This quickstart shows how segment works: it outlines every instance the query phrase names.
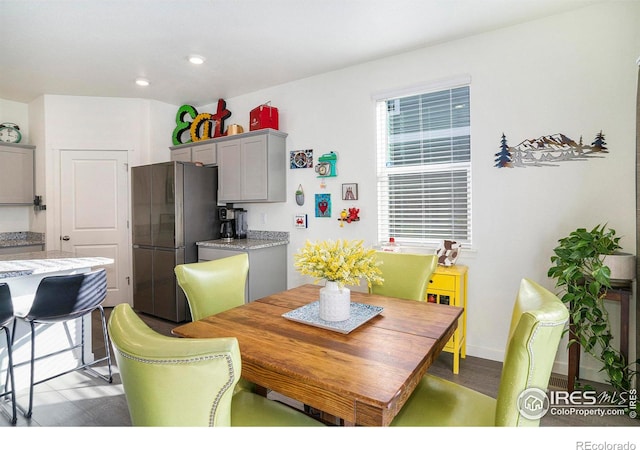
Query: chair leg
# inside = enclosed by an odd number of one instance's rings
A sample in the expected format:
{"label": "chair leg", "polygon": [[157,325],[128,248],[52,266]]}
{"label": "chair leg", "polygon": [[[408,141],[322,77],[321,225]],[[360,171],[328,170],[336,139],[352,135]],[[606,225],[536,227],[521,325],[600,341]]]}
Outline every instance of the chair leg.
{"label": "chair leg", "polygon": [[[113,377],[112,376],[112,370],[110,348],[110,341],[106,322],[106,318],[103,307],[101,305],[96,308],[100,310],[102,328],[103,338],[105,349],[105,357],[95,360],[90,363],[85,363],[84,358],[84,348],[85,344],[84,337],[84,320],[82,324],[83,329],[82,334],[81,348],[82,354],[82,363],[81,368],[92,373],[98,377],[112,384]],[[92,366],[97,363],[107,360],[108,368],[108,376],[102,374],[95,370]]]}
{"label": "chair leg", "polygon": [[[31,330],[31,346],[30,369],[30,378],[29,401],[29,407],[26,412],[16,401],[16,406],[20,411],[26,418],[30,418],[32,414],[33,382],[34,384],[34,365],[35,343],[35,333],[34,324],[30,322]],[[16,334],[16,330],[17,320],[14,320],[12,331],[11,345],[13,349]],[[13,385],[15,391],[15,381]],[[21,365],[25,363],[21,363],[17,365]]]}
{"label": "chair leg", "polygon": [[[31,333],[30,379],[29,396],[29,405],[26,411],[19,405],[17,406],[26,418],[32,417],[34,387],[35,385],[72,372],[78,370],[83,369],[91,372],[98,377],[112,384],[113,379],[112,374],[111,357],[109,343],[110,343],[104,310],[100,305],[101,318],[106,355],[105,357],[89,363],[85,362],[84,318],[82,318],[81,343],[78,345],[52,353],[41,358],[52,356],[58,353],[80,347],[81,351],[80,366],[49,377],[35,383],[35,346],[36,324],[30,321]],[[108,376],[100,373],[93,369],[92,365],[105,360],[108,362]],[[16,321],[14,321],[12,342],[15,338],[15,333]]]}
{"label": "chair leg", "polygon": [[7,380],[5,383],[5,388],[6,390],[10,379],[11,383],[11,395],[12,411],[11,424],[16,426],[17,420],[17,413],[15,395],[16,386],[15,385],[15,380],[13,371],[12,342],[11,335],[9,331],[8,327],[1,327],[5,330],[7,345],[8,364],[7,375]]}
{"label": "chair leg", "polygon": [[35,336],[36,332],[34,323],[30,321],[31,335],[31,344],[30,367],[30,375],[29,398],[29,403],[28,408],[24,415],[27,418],[31,418],[32,414],[33,404],[33,396],[35,376],[35,364],[34,360],[35,356]]}
{"label": "chair leg", "polygon": [[103,308],[100,304],[99,309],[101,316],[102,327],[106,358],[107,360],[109,376],[107,381],[111,384],[113,379],[112,374],[111,358],[110,349],[110,340],[107,327],[105,313]]}
{"label": "chair leg", "polygon": [[[10,370],[7,370],[5,380],[4,387],[8,386],[10,379],[11,374],[13,370],[9,371]],[[10,342],[8,342],[8,345],[10,348],[13,344],[13,339],[12,337]],[[15,321],[13,327],[15,331]],[[12,385],[13,387],[13,383],[12,381]],[[8,332],[8,327],[7,330]]]}

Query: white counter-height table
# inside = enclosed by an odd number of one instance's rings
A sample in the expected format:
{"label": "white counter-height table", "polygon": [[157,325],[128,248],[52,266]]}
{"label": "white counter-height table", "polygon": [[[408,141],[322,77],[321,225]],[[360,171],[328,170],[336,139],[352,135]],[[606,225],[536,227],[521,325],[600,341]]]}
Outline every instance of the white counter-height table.
{"label": "white counter-height table", "polygon": [[[36,290],[41,279],[47,276],[83,273],[113,264],[113,258],[78,256],[72,253],[57,251],[41,251],[43,252],[24,253],[12,255],[0,255],[0,283],[7,283],[10,288],[15,311],[25,312],[29,310]],[[44,355],[80,342],[84,332],[85,346],[85,362],[93,361],[91,329],[91,316],[62,323],[40,326],[37,333],[36,344],[36,358],[40,355]],[[19,320],[18,322],[13,350],[13,357],[15,369],[16,391],[29,387],[29,364],[20,364],[29,360],[30,350],[29,325]],[[35,382],[78,366],[81,359],[78,349],[36,362]],[[6,350],[3,342],[0,348],[0,393],[5,390],[6,373],[8,361]]]}

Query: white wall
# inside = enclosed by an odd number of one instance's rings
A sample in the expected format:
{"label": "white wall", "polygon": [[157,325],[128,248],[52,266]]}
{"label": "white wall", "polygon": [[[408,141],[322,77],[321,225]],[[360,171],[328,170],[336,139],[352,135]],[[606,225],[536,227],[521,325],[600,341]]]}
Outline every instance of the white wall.
{"label": "white wall", "polygon": [[15,123],[19,126],[22,137],[21,144],[32,144],[29,140],[29,132],[28,109],[26,104],[8,100],[0,99],[0,123],[7,122]]}
{"label": "white wall", "polygon": [[45,95],[43,99],[38,99],[42,104],[44,125],[41,129],[38,137],[45,136],[37,150],[44,165],[46,173],[45,187],[47,207],[46,234],[47,249],[59,249],[60,221],[60,210],[58,206],[59,162],[61,150],[127,150],[129,166],[168,160],[171,141],[170,135],[160,142],[152,130],[160,129],[165,130],[171,126],[169,111],[176,107],[153,101],[138,99]]}
{"label": "white wall", "polygon": [[56,190],[59,153],[61,149],[105,150],[128,150],[130,165],[145,164],[168,160],[172,134],[165,132],[174,128],[176,106],[150,100],[113,98],[44,95],[27,104],[0,99],[0,122],[7,121],[17,123],[21,128],[24,144],[36,145],[36,195],[41,195],[47,207],[47,212],[34,212],[32,207],[0,207],[0,231],[33,231],[46,233],[47,249],[59,248],[58,236],[59,214],[57,207],[58,194]]}
{"label": "white wall", "polygon": [[[624,249],[635,254],[635,106],[637,67],[635,62],[640,52],[640,3],[613,2],[552,17],[282,85],[227,100],[227,106],[233,114],[227,123],[238,123],[248,129],[248,111],[269,99],[280,111],[280,129],[289,133],[287,150],[314,149],[314,158],[331,150],[338,152],[338,178],[327,180],[327,192],[332,193],[334,218],[314,218],[313,195],[322,191],[312,169],[288,170],[288,203],[248,205],[250,229],[289,230],[292,237],[289,252],[289,287],[305,282],[293,269],[292,256],[306,239],[359,238],[376,245],[375,114],[372,93],[428,83],[464,74],[471,76],[472,177],[473,250],[464,252],[460,262],[469,265],[468,354],[501,361],[512,307],[521,278],[528,277],[555,291],[553,281],[546,276],[557,240],[577,228],[606,223],[617,231]],[[601,159],[560,164],[556,167],[497,169],[493,165],[503,131],[512,145],[533,137],[560,132],[590,144],[598,131],[604,131],[610,153]],[[361,221],[340,228],[335,214],[353,203],[340,200],[340,184],[348,182],[359,183]],[[309,230],[297,230],[292,227],[292,214],[300,212],[309,214]],[[303,207],[296,206],[293,193],[301,183],[308,199]],[[566,345],[561,343],[556,370],[566,373]],[[598,380],[597,367],[587,361],[583,374]],[[615,333],[618,328],[618,305],[609,306]],[[215,110],[215,104],[201,110],[208,112]]]}
{"label": "white wall", "polygon": [[[329,151],[338,152],[338,178],[327,180],[327,191],[321,190],[312,168],[287,172],[288,199],[286,203],[248,205],[250,229],[290,231],[288,286],[295,286],[306,281],[293,270],[292,256],[306,241],[331,238],[364,239],[368,245],[377,244],[375,160],[376,138],[374,103],[370,95],[381,91],[428,83],[464,74],[471,76],[473,196],[473,248],[465,250],[459,262],[469,265],[468,354],[501,361],[514,297],[522,277],[529,277],[553,290],[553,282],[546,275],[556,241],[578,227],[590,227],[606,222],[617,231],[625,250],[635,253],[635,131],[636,60],[640,53],[640,2],[610,2],[589,8],[395,56],[225,100],[232,114],[227,123],[238,123],[248,130],[249,111],[267,100],[280,109],[280,129],[288,133],[287,150],[313,149],[315,158]],[[69,148],[98,149],[128,149],[131,165],[167,160],[177,106],[134,99],[117,99],[47,96],[43,99],[44,122],[42,148],[46,157],[47,236],[56,236],[54,177],[56,151]],[[601,130],[605,133],[610,153],[601,159],[560,164],[556,167],[501,169],[493,167],[503,131],[512,146],[527,138],[560,132],[589,142]],[[332,193],[334,217],[315,219],[312,195],[322,192]],[[361,221],[340,228],[336,213],[353,205],[361,209]],[[359,183],[359,201],[346,203],[340,199],[341,183]],[[293,229],[293,214],[302,212],[309,214],[309,230]],[[561,344],[555,371],[566,373],[566,345]],[[303,208],[295,204],[294,192],[301,183],[307,198]],[[585,373],[592,379],[599,368],[588,362]],[[215,104],[197,108],[201,112],[215,112]],[[615,331],[618,318],[615,304],[611,308]]]}

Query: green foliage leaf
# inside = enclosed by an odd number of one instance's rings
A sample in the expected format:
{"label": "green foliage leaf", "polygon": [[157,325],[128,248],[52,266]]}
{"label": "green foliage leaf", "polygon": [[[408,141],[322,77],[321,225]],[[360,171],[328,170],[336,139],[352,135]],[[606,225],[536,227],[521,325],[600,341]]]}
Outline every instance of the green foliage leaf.
{"label": "green foliage leaf", "polygon": [[592,229],[578,228],[565,237],[560,239],[550,259],[552,264],[547,273],[549,277],[556,280],[556,287],[563,291],[559,295],[569,310],[574,337],[569,340],[568,347],[577,342],[590,354],[603,363],[603,371],[607,373],[612,386],[621,392],[630,388],[632,377],[638,374],[640,359],[627,366],[621,353],[611,346],[613,339],[607,313],[602,300],[606,294],[606,290],[611,287],[610,281],[611,273],[610,268],[603,264],[604,255],[610,254],[621,248],[619,244],[620,238],[616,236],[615,230],[608,228],[605,224],[596,226]]}
{"label": "green foliage leaf", "polygon": [[613,369],[609,374],[610,378],[611,376],[611,381],[615,383],[621,383],[623,380],[623,371],[619,369]]}

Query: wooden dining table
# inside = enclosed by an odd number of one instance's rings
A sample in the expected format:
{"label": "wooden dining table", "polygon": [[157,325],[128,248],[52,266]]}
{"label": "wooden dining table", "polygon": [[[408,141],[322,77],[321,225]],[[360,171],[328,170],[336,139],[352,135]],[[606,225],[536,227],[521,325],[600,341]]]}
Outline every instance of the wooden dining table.
{"label": "wooden dining table", "polygon": [[234,337],[238,339],[242,362],[242,377],[250,381],[340,419],[346,425],[388,426],[400,410],[422,377],[439,354],[456,329],[463,308],[453,306],[406,300],[352,291],[350,301],[384,308],[379,314],[348,333],[334,331],[284,318],[283,314],[318,300],[320,286],[307,284],[262,298],[255,301],[200,320],[178,326],[172,330],[174,335],[187,338]]}

